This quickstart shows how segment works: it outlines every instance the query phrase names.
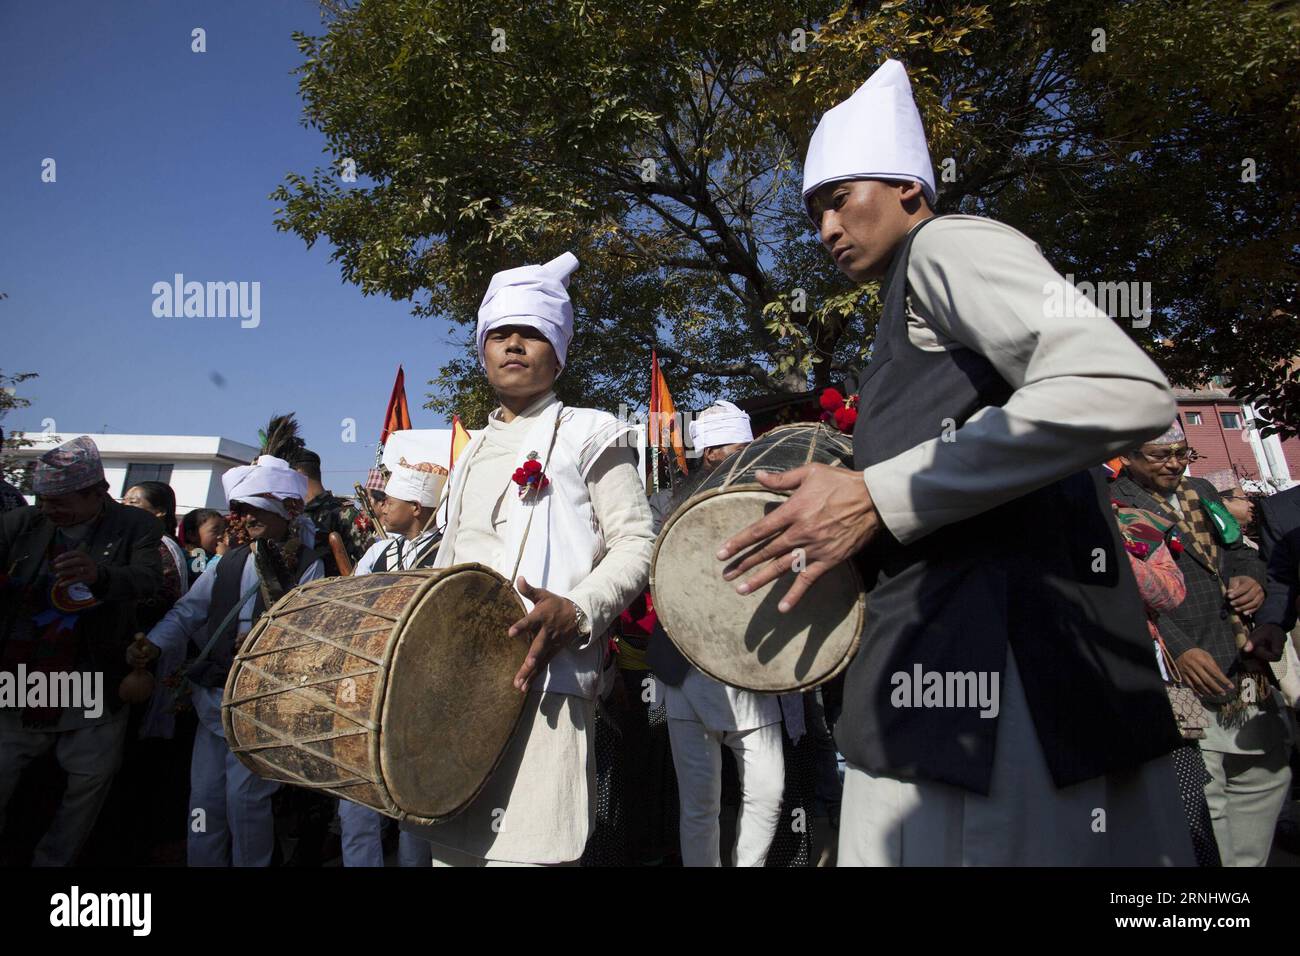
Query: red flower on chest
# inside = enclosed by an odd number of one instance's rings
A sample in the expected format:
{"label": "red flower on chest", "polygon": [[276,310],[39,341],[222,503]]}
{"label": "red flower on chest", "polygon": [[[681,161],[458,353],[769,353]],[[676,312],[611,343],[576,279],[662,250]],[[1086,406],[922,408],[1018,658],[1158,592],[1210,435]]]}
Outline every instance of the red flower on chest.
{"label": "red flower on chest", "polygon": [[539,493],[549,485],[549,479],[543,472],[541,463],[537,452],[530,452],[522,466],[516,469],[512,476],[512,480],[519,486],[518,492],[521,498],[533,493]]}

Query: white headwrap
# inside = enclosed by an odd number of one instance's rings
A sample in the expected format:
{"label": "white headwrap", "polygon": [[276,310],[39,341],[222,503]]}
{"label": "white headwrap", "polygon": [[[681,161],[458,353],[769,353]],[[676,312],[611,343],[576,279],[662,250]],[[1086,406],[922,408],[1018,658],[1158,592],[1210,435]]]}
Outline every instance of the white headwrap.
{"label": "white headwrap", "polygon": [[935,182],[921,117],[915,105],[907,73],[899,61],[888,58],[853,95],[827,112],[820,121],[811,139],[804,167],[803,198],[807,207],[812,193],[826,183],[863,178],[903,180],[919,182],[931,207],[936,203]]}
{"label": "white headwrap", "polygon": [[396,464],[384,489],[387,496],[398,500],[417,503],[427,508],[433,508],[438,505],[442,489],[447,477],[447,470],[425,465],[431,470],[426,470],[418,465],[414,466],[408,465],[404,460]]}
{"label": "white headwrap", "polygon": [[294,497],[305,504],[308,491],[307,478],[290,467],[286,461],[269,455],[261,455],[251,465],[234,467],[222,475],[222,484],[230,506],[237,502],[276,514],[292,523],[304,545],[314,545],[315,528],[311,520],[304,515],[292,520],[282,501]]}
{"label": "white headwrap", "polygon": [[543,265],[529,265],[502,271],[493,276],[479,309],[476,341],[480,362],[485,364],[485,343],[488,333],[494,328],[505,325],[518,325],[531,327],[541,332],[552,345],[561,368],[565,365],[568,346],[573,334],[573,310],[567,290],[570,275],[578,268],[578,261],[572,253],[567,252]]}
{"label": "white headwrap", "polygon": [[693,448],[700,451],[713,447],[723,446],[735,443],[747,443],[753,440],[752,428],[748,414],[729,401],[718,401],[712,406],[706,409],[690,423],[689,430]]}

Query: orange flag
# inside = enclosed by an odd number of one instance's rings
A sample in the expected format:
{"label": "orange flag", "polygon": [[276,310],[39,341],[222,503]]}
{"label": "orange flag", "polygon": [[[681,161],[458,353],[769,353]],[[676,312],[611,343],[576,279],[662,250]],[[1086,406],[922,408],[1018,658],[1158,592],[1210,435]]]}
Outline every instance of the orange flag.
{"label": "orange flag", "polygon": [[453,419],[449,470],[454,467],[454,463],[470,440],[471,436],[460,421],[457,414]]}
{"label": "orange flag", "polygon": [[384,445],[393,431],[412,429],[408,403],[404,388],[404,372],[400,364],[385,415],[384,424],[381,434],[380,445]]}
{"label": "orange flag", "polygon": [[663,450],[670,441],[678,466],[683,474],[689,474],[681,436],[676,426],[675,407],[668,387],[657,362],[657,352],[652,349],[652,367],[651,374],[649,416],[649,437],[648,446],[654,446]]}

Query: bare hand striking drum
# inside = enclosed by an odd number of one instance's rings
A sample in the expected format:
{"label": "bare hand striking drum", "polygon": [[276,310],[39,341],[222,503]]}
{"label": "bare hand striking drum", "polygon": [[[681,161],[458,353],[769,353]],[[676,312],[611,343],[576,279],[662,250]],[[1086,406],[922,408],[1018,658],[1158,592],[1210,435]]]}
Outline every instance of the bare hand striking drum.
{"label": "bare hand striking drum", "polygon": [[224,731],[230,748],[247,767],[262,777],[329,792],[396,818],[427,824],[451,818],[473,800],[494,770],[518,722],[525,699],[512,685],[528,648],[527,639],[508,637],[508,628],[526,613],[521,601],[506,579],[483,565],[468,564],[433,570],[392,572],[318,580],[295,588],[264,614],[235,659],[227,681],[222,709]]}
{"label": "bare hand striking drum", "polygon": [[809,689],[837,675],[853,658],[864,626],[865,594],[860,575],[852,562],[844,562],[821,576],[791,611],[783,614],[776,607],[794,581],[790,573],[755,593],[742,596],[721,576],[726,565],[715,557],[722,543],[784,502],[789,495],[763,488],[753,477],[757,469],[783,473],[810,462],[852,468],[852,441],[819,423],[774,428],[722,463],[700,485],[699,490],[671,515],[658,538],[652,560],[650,584],[655,607],[665,631],[685,657],[702,672],[726,684],[755,692],[782,693]]}

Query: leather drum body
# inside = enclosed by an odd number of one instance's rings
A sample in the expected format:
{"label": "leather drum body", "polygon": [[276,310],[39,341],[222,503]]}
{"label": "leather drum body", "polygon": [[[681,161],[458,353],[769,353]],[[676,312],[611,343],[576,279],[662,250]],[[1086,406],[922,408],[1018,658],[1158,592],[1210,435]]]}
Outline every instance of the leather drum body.
{"label": "leather drum body", "polygon": [[392,572],[319,580],[297,587],[263,615],[235,659],[225,689],[222,711],[227,742],[240,760],[261,777],[325,791],[399,819],[432,824],[450,818],[470,803],[488,780],[518,723],[525,699],[511,683],[528,649],[525,639],[507,637],[508,627],[526,614],[522,602],[504,578],[484,565],[468,564],[439,569]]}
{"label": "leather drum body", "polygon": [[651,589],[659,621],[682,654],[704,673],[731,686],[763,693],[783,693],[809,689],[843,671],[856,651],[865,621],[865,593],[856,564],[847,561],[820,577],[795,608],[782,615],[776,607],[794,580],[790,574],[753,594],[741,595],[721,576],[726,565],[714,557],[722,542],[783,503],[788,495],[763,488],[753,477],[757,470],[784,472],[811,462],[852,468],[852,440],[820,424],[783,426],[769,431],[718,466],[664,524],[652,558]]}

